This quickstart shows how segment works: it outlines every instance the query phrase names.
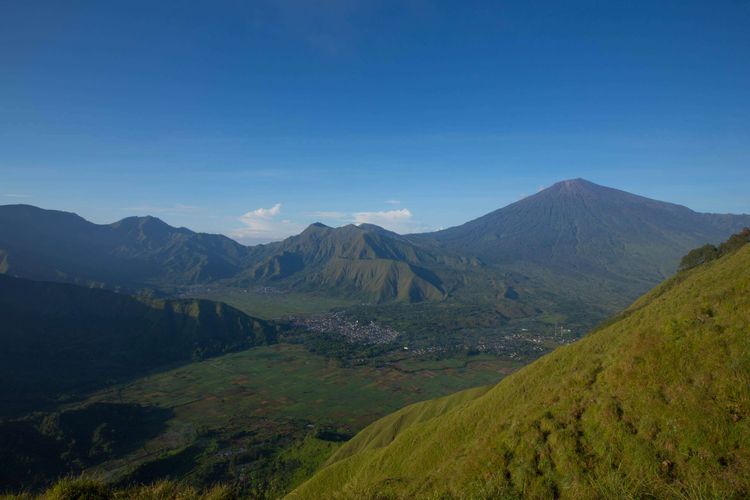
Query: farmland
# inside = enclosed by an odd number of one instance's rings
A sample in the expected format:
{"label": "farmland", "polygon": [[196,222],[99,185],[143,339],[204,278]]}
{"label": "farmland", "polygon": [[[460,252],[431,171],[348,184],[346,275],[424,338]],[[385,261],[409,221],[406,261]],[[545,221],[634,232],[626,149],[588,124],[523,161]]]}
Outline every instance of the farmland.
{"label": "farmland", "polygon": [[[114,481],[148,481],[168,468],[174,478],[180,477],[199,486],[215,477],[229,478],[247,492],[262,496],[282,492],[299,482],[345,440],[376,419],[410,403],[451,393],[465,388],[495,383],[522,364],[486,355],[455,357],[446,360],[413,358],[407,354],[383,366],[342,367],[338,361],[314,354],[299,345],[277,344],[252,349],[190,364],[93,394],[83,405],[95,403],[136,404],[170,410],[171,416],[162,432],[128,455],[102,463],[88,471]],[[274,484],[265,484],[269,469],[274,470]]]}

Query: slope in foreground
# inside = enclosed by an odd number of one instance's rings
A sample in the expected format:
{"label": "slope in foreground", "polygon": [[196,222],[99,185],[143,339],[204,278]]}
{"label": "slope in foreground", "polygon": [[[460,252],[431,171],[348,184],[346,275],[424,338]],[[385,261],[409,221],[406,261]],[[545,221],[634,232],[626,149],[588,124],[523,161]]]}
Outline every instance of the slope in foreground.
{"label": "slope in foreground", "polygon": [[571,346],[562,348],[508,377],[486,393],[458,393],[456,405],[445,399],[410,406],[369,426],[331,458],[327,466],[290,495],[294,498],[377,498],[452,497],[500,498],[693,497],[743,498],[750,494],[750,244],[732,254],[677,275],[639,300],[612,323]]}

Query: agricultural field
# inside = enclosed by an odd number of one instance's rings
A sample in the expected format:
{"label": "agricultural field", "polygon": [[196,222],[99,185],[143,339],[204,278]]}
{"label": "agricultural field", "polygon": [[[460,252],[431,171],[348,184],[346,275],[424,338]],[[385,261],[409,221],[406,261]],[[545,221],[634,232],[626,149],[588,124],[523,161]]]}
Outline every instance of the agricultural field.
{"label": "agricultural field", "polygon": [[[440,360],[403,355],[402,359],[391,357],[388,365],[344,368],[338,361],[311,353],[301,345],[279,344],[255,348],[183,366],[93,394],[83,406],[97,403],[137,405],[162,409],[171,413],[162,431],[131,453],[90,468],[88,472],[113,482],[147,481],[165,475],[199,485],[218,479],[239,485],[246,492],[261,496],[278,494],[301,482],[343,442],[376,419],[411,403],[440,396],[470,387],[493,384],[523,364],[487,355],[466,356]],[[265,483],[273,475],[273,484]]]}
{"label": "agricultural field", "polygon": [[181,291],[182,296],[189,297],[202,298],[228,304],[250,315],[264,319],[278,319],[293,315],[317,314],[326,312],[334,308],[353,305],[358,303],[349,299],[308,292],[287,291],[269,287],[241,288],[221,287],[215,286],[213,287],[194,287],[190,289]]}

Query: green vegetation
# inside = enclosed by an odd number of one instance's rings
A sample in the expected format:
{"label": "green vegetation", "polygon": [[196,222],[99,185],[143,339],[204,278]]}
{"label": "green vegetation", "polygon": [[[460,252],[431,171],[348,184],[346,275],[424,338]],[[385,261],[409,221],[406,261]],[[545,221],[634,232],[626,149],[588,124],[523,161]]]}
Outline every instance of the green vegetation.
{"label": "green vegetation", "polygon": [[577,179],[563,182],[464,225],[434,233],[402,236],[369,224],[331,228],[318,223],[281,242],[246,247],[221,236],[196,233],[184,228],[174,228],[153,217],[131,217],[109,225],[95,225],[73,214],[20,205],[0,206],[0,272],[27,278],[66,281],[157,296],[205,297],[229,302],[253,316],[276,319],[291,314],[313,314],[344,307],[353,317],[368,317],[402,332],[409,345],[446,350],[480,350],[522,330],[542,335],[561,323],[578,335],[622,308],[675,270],[680,255],[694,246],[718,241],[750,221],[750,216],[700,214],[676,205],[654,201]]}
{"label": "green vegetation", "polygon": [[411,235],[410,239],[419,245],[478,257],[486,266],[507,272],[511,270],[530,278],[537,293],[552,288],[557,299],[575,296],[583,297],[585,306],[602,308],[602,298],[608,302],[615,301],[616,308],[606,310],[608,315],[626,307],[628,303],[675,272],[681,256],[695,247],[711,242],[719,242],[750,223],[750,215],[726,215],[697,213],[683,206],[653,200],[595,184],[582,179],[561,181],[533,195],[467,223],[433,233]]}
{"label": "green vegetation", "polygon": [[[680,494],[746,492],[731,471],[745,465],[742,453],[725,448],[737,434],[716,424],[723,434],[686,424],[673,407],[694,412],[698,401],[710,400],[709,421],[722,423],[716,406],[732,404],[740,426],[745,422],[744,393],[717,386],[708,371],[737,383],[745,369],[725,305],[710,293],[724,294],[742,315],[747,305],[721,287],[744,275],[737,270],[719,285],[699,277],[714,265],[719,273],[745,251],[746,233],[718,247],[708,246],[685,258],[681,273],[574,348],[565,348],[489,392],[481,389],[400,410],[343,445],[349,437],[377,419],[408,404],[496,381],[556,346],[573,340],[670,273],[685,249],[724,237],[749,217],[704,214],[578,181],[568,181],[460,227],[432,234],[401,236],[371,225],[330,228],[317,224],[283,242],[247,247],[225,238],[171,227],[152,217],[126,219],[111,225],[94,225],[72,214],[21,206],[0,207],[0,273],[84,284],[97,289],[0,277],[0,417],[0,451],[5,469],[1,488],[37,490],[70,473],[100,478],[106,495],[118,495],[132,484],[171,480],[160,487],[195,495],[207,485],[222,483],[237,494],[260,498],[277,497],[297,486],[324,462],[327,466],[297,493],[326,492],[341,479],[340,495],[458,494],[543,496]],[[362,325],[376,324],[397,333],[384,342],[350,341],[351,331],[309,331],[289,316],[330,312]],[[722,489],[691,465],[694,455],[727,464],[705,473],[738,484]],[[690,300],[700,301],[694,335],[690,334]],[[721,329],[721,346],[711,344],[706,325]],[[628,384],[640,384],[648,397],[640,404]],[[691,375],[662,368],[656,353]],[[98,288],[140,291],[140,299]],[[670,389],[673,385],[694,399],[685,404]],[[416,455],[402,471],[398,461],[413,449]],[[672,297],[697,280],[691,297]],[[717,367],[721,352],[735,365]],[[679,423],[687,437],[671,437]],[[701,443],[704,437],[718,443],[709,450]],[[626,490],[637,475],[645,483]],[[191,297],[225,300],[230,306]]]}
{"label": "green vegetation", "polygon": [[[442,360],[414,358],[402,352],[402,359],[392,358],[387,365],[344,368],[335,360],[310,353],[301,345],[275,344],[224,355],[145,377],[95,393],[86,401],[49,414],[37,414],[0,425],[0,456],[19,458],[5,463],[8,476],[0,481],[4,488],[41,486],[60,476],[81,471],[114,484],[148,483],[164,479],[180,481],[198,488],[222,481],[244,495],[268,499],[287,492],[314,472],[345,440],[371,422],[410,403],[451,393],[468,387],[490,384],[519,367],[520,363],[483,355]],[[127,416],[128,428],[108,414],[118,411]],[[68,422],[62,431],[44,422]],[[28,475],[16,476],[18,469]],[[29,469],[25,464],[38,464]]]}
{"label": "green vegetation", "polygon": [[335,308],[347,306],[356,303],[353,299],[342,297],[332,297],[326,294],[311,292],[300,292],[281,290],[269,287],[241,288],[217,286],[193,288],[183,292],[187,295],[225,303],[253,316],[269,320],[279,319],[292,315],[301,315],[323,313]]}
{"label": "green vegetation", "polygon": [[680,263],[680,270],[686,270],[719,258],[737,250],[750,241],[750,228],[746,228],[739,233],[732,236],[725,242],[718,246],[708,244],[693,250],[683,257]]}
{"label": "green vegetation", "polygon": [[244,286],[259,282],[273,284],[280,283],[286,288],[304,291],[326,291],[333,296],[355,297],[363,301],[380,303],[389,301],[416,302],[427,300],[442,300],[446,294],[445,285],[435,269],[445,264],[462,265],[461,259],[447,255],[443,252],[427,251],[401,236],[373,225],[349,225],[339,228],[331,228],[321,224],[313,224],[300,234],[280,242],[258,247],[256,256],[260,261],[238,277],[235,282]]}
{"label": "green vegetation", "polygon": [[30,490],[39,488],[62,474],[76,473],[116,457],[135,451],[148,441],[163,432],[167,422],[173,415],[170,410],[133,404],[103,403],[94,403],[47,414],[36,413],[21,419],[0,421],[0,452],[3,457],[3,466],[0,470],[0,484],[7,490]]}
{"label": "green vegetation", "polygon": [[37,282],[0,275],[0,317],[4,318],[0,336],[0,401],[0,416],[16,415],[21,412],[53,406],[63,400],[76,399],[80,393],[105,386],[175,364],[184,363],[276,341],[277,329],[272,324],[246,315],[228,305],[202,300],[138,300],[129,296],[108,291],[58,283]]}
{"label": "green vegetation", "polygon": [[292,493],[291,498],[424,498],[447,497],[509,498],[745,498],[750,492],[750,340],[746,331],[750,320],[750,245],[679,275],[640,299],[617,320],[570,346],[563,347],[509,376],[487,392],[457,394],[444,399],[410,406],[369,426],[340,449],[314,477]]}
{"label": "green vegetation", "polygon": [[126,487],[112,487],[98,480],[84,477],[69,477],[61,480],[41,495],[23,494],[0,495],[0,500],[30,500],[34,498],[40,498],[44,500],[125,500],[129,499],[152,500],[233,500],[238,497],[229,486],[219,485],[204,489],[198,488],[175,482],[161,481],[147,485],[134,485]]}

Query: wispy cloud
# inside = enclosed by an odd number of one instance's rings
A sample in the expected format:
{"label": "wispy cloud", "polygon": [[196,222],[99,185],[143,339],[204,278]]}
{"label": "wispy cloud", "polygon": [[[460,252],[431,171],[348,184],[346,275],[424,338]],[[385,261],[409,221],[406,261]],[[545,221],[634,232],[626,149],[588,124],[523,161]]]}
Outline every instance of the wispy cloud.
{"label": "wispy cloud", "polygon": [[411,219],[413,215],[409,209],[403,209],[383,211],[363,212],[354,213],[355,222],[358,223],[374,223],[373,224],[407,220]]}
{"label": "wispy cloud", "polygon": [[29,194],[11,193],[7,193],[3,196],[10,198],[15,198],[20,199],[25,198],[29,198],[30,196]]}
{"label": "wispy cloud", "polygon": [[[361,224],[365,223],[377,225],[389,230],[399,233],[408,233],[428,230],[432,229],[415,220],[412,212],[407,208],[401,208],[399,209],[393,209],[377,211],[343,212],[345,211],[318,211],[305,214],[306,216],[331,222],[335,224]],[[393,204],[401,203],[397,200],[390,200],[386,203]]]}
{"label": "wispy cloud", "polygon": [[231,236],[248,243],[252,243],[265,242],[282,239],[297,233],[304,229],[301,225],[287,219],[279,220],[278,217],[282,211],[282,203],[277,203],[269,208],[260,208],[247,212],[237,219],[245,226],[230,232]]}
{"label": "wispy cloud", "polygon": [[388,199],[390,200],[385,200],[385,203],[391,205],[400,205],[400,200],[392,199]]}
{"label": "wispy cloud", "polygon": [[415,220],[412,212],[406,208],[388,210],[351,212],[332,210],[316,211],[303,213],[305,224],[282,217],[283,213],[283,203],[277,203],[270,207],[261,207],[248,212],[236,218],[243,226],[230,232],[230,236],[245,243],[253,244],[279,240],[300,233],[310,223],[316,219],[333,225],[356,224],[370,223],[398,233],[411,233],[432,229]]}
{"label": "wispy cloud", "polygon": [[408,208],[398,209],[382,211],[358,212],[353,214],[355,224],[369,223],[377,225],[395,232],[402,233],[407,233],[418,229],[418,225],[413,220],[413,214]]}
{"label": "wispy cloud", "polygon": [[242,220],[249,219],[247,220],[262,219],[266,219],[271,218],[277,215],[281,212],[282,203],[276,203],[273,207],[269,208],[259,208],[251,212],[248,212],[241,217]]}

